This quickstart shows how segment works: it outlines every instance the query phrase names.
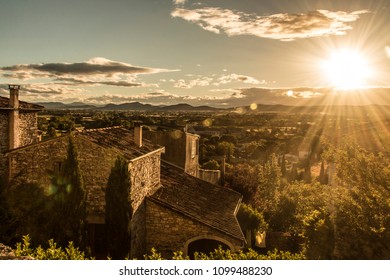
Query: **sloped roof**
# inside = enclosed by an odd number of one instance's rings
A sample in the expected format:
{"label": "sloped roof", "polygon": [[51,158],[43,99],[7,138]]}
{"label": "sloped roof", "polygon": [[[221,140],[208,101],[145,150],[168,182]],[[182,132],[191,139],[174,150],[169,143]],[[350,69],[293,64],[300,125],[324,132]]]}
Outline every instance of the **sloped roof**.
{"label": "sloped roof", "polygon": [[[39,105],[22,101],[19,101],[19,109],[24,110],[43,110],[44,108],[44,107]],[[12,109],[10,105],[9,104],[9,98],[4,97],[0,96],[0,109]]]}
{"label": "sloped roof", "polygon": [[163,161],[161,167],[161,179],[162,187],[157,190],[149,199],[189,217],[205,224],[215,229],[223,232],[240,240],[244,241],[245,239],[242,232],[235,215],[236,210],[241,200],[242,195],[232,190],[211,184],[187,174],[180,168]]}
{"label": "sloped roof", "polygon": [[134,142],[134,132],[127,129],[119,126],[116,127],[112,127],[100,129],[93,129],[85,130],[75,134],[78,136],[85,137],[90,141],[104,148],[112,149],[113,148],[118,150],[126,159],[131,160],[151,152],[162,148],[161,146],[154,144],[147,140],[143,139],[143,143],[142,147],[136,146]]}

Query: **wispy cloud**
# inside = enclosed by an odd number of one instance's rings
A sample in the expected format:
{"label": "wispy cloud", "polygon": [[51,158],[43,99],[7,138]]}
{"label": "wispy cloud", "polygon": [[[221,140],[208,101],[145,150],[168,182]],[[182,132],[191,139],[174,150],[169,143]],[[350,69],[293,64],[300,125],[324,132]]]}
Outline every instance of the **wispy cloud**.
{"label": "wispy cloud", "polygon": [[246,84],[252,84],[256,85],[261,84],[266,84],[266,81],[264,80],[260,81],[254,78],[249,76],[241,75],[233,73],[233,74],[224,75],[217,79],[217,81],[214,85],[218,85],[236,82],[242,82]]}
{"label": "wispy cloud", "polygon": [[202,87],[209,86],[213,79],[214,78],[208,77],[201,77],[203,78],[192,79],[194,80],[185,81],[184,79],[180,79],[175,82],[174,85],[175,88],[180,88],[187,89],[192,88],[198,86],[198,87]]}
{"label": "wispy cloud", "polygon": [[[22,88],[23,94],[23,98],[29,99],[30,101],[31,97],[36,97],[46,99],[52,97],[57,97],[61,95],[66,96],[76,96],[80,97],[80,94],[84,93],[84,89],[79,87],[75,87],[58,84],[48,83],[47,84],[43,83],[35,83],[33,84],[23,84]],[[2,84],[0,87],[0,93],[4,95],[9,95],[8,85]]]}
{"label": "wispy cloud", "polygon": [[352,12],[320,10],[294,14],[283,13],[261,16],[254,14],[248,14],[243,12],[215,7],[206,7],[195,9],[189,9],[182,7],[176,7],[171,14],[172,17],[180,18],[196,24],[208,31],[216,33],[225,33],[229,36],[244,35],[252,35],[264,38],[275,39],[283,41],[289,41],[298,39],[316,37],[334,35],[344,35],[348,30],[352,29],[351,22],[357,21],[361,15],[370,12],[366,10],[360,10]]}
{"label": "wispy cloud", "polygon": [[[217,86],[233,83],[241,83],[257,85],[260,84],[266,84],[265,80],[260,81],[253,77],[239,74],[231,73],[233,74],[218,75],[214,74],[210,77],[211,76],[204,76],[198,75],[196,79],[186,80],[182,79],[176,80],[171,80],[171,82],[174,82],[174,88],[190,89],[194,87]],[[187,74],[188,77],[192,77],[195,75]]]}

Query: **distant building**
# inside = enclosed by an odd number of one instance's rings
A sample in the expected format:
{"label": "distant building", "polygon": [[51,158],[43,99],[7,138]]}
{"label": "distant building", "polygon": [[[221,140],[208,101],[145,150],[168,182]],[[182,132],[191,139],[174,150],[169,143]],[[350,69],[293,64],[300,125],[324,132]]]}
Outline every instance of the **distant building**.
{"label": "distant building", "polygon": [[[105,191],[111,170],[118,155],[126,159],[132,184],[131,199],[134,213],[131,222],[131,256],[140,258],[154,247],[168,257],[173,251],[181,250],[190,256],[193,252],[212,249],[221,246],[234,250],[244,247],[245,239],[236,218],[237,213],[242,197],[239,193],[210,183],[190,175],[196,168],[198,153],[198,137],[185,134],[186,143],[182,145],[184,150],[178,149],[177,160],[172,163],[160,160],[166,149],[162,146],[142,138],[142,126],[130,131],[121,127],[111,127],[113,128],[85,130],[81,132],[74,132],[74,142],[78,152],[78,157],[87,193],[87,217],[90,248],[94,254],[104,254],[106,241],[105,232]],[[66,160],[69,134],[41,142],[37,139],[37,114],[43,107],[24,102],[18,102],[19,86],[10,86],[10,98],[0,97],[0,128],[1,132],[0,147],[0,173],[6,180],[14,182],[33,182],[44,188],[50,186],[50,177],[47,171],[56,172]],[[180,156],[180,150],[186,154]]]}

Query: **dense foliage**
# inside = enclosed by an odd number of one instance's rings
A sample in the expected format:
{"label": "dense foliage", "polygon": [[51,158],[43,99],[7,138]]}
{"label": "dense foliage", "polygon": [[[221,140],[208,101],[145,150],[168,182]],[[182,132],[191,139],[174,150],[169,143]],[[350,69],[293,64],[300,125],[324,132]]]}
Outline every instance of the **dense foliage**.
{"label": "dense foliage", "polygon": [[69,242],[67,246],[63,248],[57,246],[53,239],[48,240],[48,247],[44,248],[40,246],[33,248],[31,246],[31,239],[29,235],[25,235],[27,236],[23,236],[23,242],[18,242],[16,246],[15,253],[16,256],[26,256],[31,257],[37,260],[86,260],[91,259],[86,256],[84,252],[80,251],[79,248],[75,247],[72,241]]}
{"label": "dense foliage", "polygon": [[[271,232],[286,232],[298,238],[297,244],[308,259],[390,259],[390,188],[390,160],[382,154],[374,154],[352,144],[337,148],[327,145],[322,155],[321,170],[317,178],[308,180],[304,173],[299,180],[283,180],[282,166],[283,160],[279,164],[272,155],[267,163],[247,164],[238,164],[233,167],[227,177],[229,186],[243,194],[245,202],[262,214]],[[327,171],[325,175],[325,164]]]}
{"label": "dense foliage", "polygon": [[[302,254],[293,254],[289,252],[285,252],[276,250],[270,251],[265,254],[261,254],[251,249],[245,250],[247,251],[240,250],[236,252],[232,252],[231,250],[224,250],[220,247],[208,254],[196,252],[194,256],[194,260],[302,260],[306,257]],[[156,250],[153,247],[149,254],[144,255],[144,260],[164,260],[164,257]],[[184,257],[183,252],[179,251],[173,253],[172,260],[187,260],[190,258]]]}
{"label": "dense foliage", "polygon": [[128,165],[124,158],[118,157],[115,162],[115,165],[112,167],[107,186],[105,195],[106,201],[106,223],[108,243],[108,251],[111,258],[116,259],[122,259],[128,256],[130,251],[131,234],[130,231],[130,222],[132,215],[132,209],[130,197],[131,192],[130,175],[128,171]]}

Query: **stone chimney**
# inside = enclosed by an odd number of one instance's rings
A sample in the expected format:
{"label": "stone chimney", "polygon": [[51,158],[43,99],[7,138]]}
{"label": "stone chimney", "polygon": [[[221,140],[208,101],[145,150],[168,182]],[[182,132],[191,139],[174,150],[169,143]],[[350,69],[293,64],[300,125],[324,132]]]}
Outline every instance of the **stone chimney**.
{"label": "stone chimney", "polygon": [[10,94],[9,103],[11,110],[9,116],[9,149],[14,149],[18,147],[19,147],[20,143],[19,120],[19,93],[20,85],[9,85]]}
{"label": "stone chimney", "polygon": [[142,147],[142,126],[140,125],[141,126],[136,126],[134,129],[134,141],[136,146],[141,147]]}

